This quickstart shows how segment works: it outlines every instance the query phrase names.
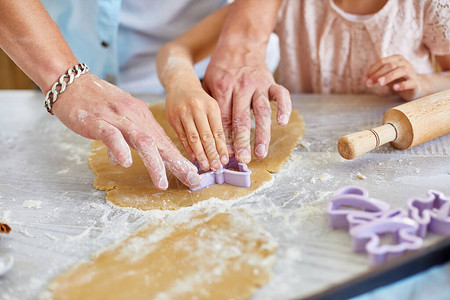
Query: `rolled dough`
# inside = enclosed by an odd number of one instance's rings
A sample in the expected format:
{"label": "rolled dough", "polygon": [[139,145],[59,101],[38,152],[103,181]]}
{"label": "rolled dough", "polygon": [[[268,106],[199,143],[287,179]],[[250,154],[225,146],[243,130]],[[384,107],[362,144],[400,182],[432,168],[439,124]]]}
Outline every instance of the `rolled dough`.
{"label": "rolled dough", "polygon": [[242,208],[225,208],[212,205],[201,209],[185,209],[170,213],[165,219],[151,222],[143,226],[131,236],[93,255],[92,261],[82,262],[56,278],[49,286],[47,291],[39,299],[136,299],[248,299],[256,288],[269,280],[271,273],[271,267],[275,260],[273,254],[278,246],[271,235]]}
{"label": "rolled dough", "polygon": [[[297,111],[293,111],[289,123],[284,127],[277,125],[275,120],[276,114],[276,107],[272,104],[272,115],[271,140],[268,155],[264,160],[258,160],[254,157],[248,166],[252,171],[250,188],[244,188],[232,186],[226,184],[220,185],[216,184],[204,189],[192,192],[168,171],[169,187],[167,191],[160,191],[155,188],[143,163],[136,151],[132,150],[133,164],[129,169],[111,165],[108,159],[106,148],[101,142],[93,141],[92,150],[89,160],[89,165],[97,175],[94,185],[97,189],[107,190],[107,201],[122,207],[132,207],[144,210],[158,209],[171,210],[192,205],[200,201],[215,197],[223,200],[234,199],[250,194],[272,178],[271,173],[279,171],[304,133],[304,123]],[[166,119],[165,104],[159,103],[149,107],[156,119],[183,154],[185,153],[177,136]]]}

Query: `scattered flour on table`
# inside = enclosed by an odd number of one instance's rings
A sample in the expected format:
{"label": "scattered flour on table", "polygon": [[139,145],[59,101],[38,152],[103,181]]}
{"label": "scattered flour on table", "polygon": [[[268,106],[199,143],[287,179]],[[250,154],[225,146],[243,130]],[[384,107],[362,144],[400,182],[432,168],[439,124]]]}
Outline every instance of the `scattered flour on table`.
{"label": "scattered flour on table", "polygon": [[19,232],[23,234],[24,236],[32,238],[35,238],[36,236],[31,234],[25,229],[21,229],[23,228],[19,229]]}
{"label": "scattered flour on table", "polygon": [[23,200],[22,206],[26,208],[30,208],[39,209],[41,208],[42,201],[34,200],[25,200],[24,202]]}

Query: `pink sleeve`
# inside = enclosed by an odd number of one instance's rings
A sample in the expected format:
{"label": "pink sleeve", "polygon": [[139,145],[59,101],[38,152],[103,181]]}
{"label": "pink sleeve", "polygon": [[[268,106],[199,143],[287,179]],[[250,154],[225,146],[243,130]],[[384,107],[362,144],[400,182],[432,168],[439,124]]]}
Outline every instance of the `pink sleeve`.
{"label": "pink sleeve", "polygon": [[446,0],[428,0],[424,7],[423,34],[423,41],[433,55],[450,55],[450,1]]}

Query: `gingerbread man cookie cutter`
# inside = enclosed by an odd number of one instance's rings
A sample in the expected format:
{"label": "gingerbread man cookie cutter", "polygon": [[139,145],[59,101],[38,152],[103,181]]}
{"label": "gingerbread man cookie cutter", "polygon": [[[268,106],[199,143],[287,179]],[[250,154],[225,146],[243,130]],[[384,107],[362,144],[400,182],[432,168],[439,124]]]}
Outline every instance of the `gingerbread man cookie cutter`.
{"label": "gingerbread man cookie cutter", "polygon": [[429,189],[428,194],[428,198],[423,200],[416,198],[412,198],[408,199],[407,204],[410,218],[414,219],[419,225],[418,236],[424,238],[428,231],[431,231],[444,236],[450,236],[450,198],[445,197],[443,193]]}
{"label": "gingerbread man cookie cutter", "polygon": [[[359,223],[351,228],[349,232],[352,238],[354,251],[359,252],[367,252],[369,256],[369,262],[372,266],[380,264],[390,259],[400,256],[409,251],[413,251],[418,249],[423,245],[423,240],[416,235],[419,225],[413,220],[407,217],[406,212],[401,209],[394,209],[378,214],[374,214],[363,219],[361,216],[352,216],[359,219]],[[392,234],[394,244],[381,244],[381,237],[387,234]]]}
{"label": "gingerbread man cookie cutter", "polygon": [[[349,186],[340,189],[335,193],[327,207],[327,212],[329,216],[330,226],[333,228],[348,228],[353,242],[353,247],[356,252],[367,252],[369,256],[370,265],[376,265],[384,262],[392,258],[403,255],[406,252],[418,249],[422,246],[423,240],[417,236],[419,225],[415,220],[408,218],[406,212],[402,209],[388,209],[391,207],[386,202],[376,199],[370,198],[368,193],[365,189],[355,186]],[[387,234],[392,234],[394,244],[381,244],[381,238]]]}
{"label": "gingerbread man cookie cutter", "polygon": [[[252,172],[245,163],[241,163],[237,161],[235,157],[230,157],[229,163],[224,166],[220,166],[219,170],[215,171],[210,171],[200,174],[201,182],[199,186],[195,188],[190,188],[191,191],[199,190],[207,187],[213,184],[222,184],[224,183],[236,186],[249,188],[251,184],[251,179],[250,177]],[[195,160],[194,164],[200,172],[201,170],[199,164]]]}

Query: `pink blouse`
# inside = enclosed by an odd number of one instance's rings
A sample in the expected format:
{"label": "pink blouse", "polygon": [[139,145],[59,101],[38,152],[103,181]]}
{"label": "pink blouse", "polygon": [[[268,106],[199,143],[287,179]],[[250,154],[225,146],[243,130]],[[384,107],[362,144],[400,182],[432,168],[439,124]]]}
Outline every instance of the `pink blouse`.
{"label": "pink blouse", "polygon": [[368,87],[363,83],[362,78],[370,66],[379,59],[396,54],[402,55],[411,62],[417,73],[433,73],[432,55],[450,55],[450,0],[389,0],[382,9],[373,15],[359,16],[346,13],[336,6],[332,0],[283,0],[279,13],[278,23],[275,32],[279,35],[281,56],[279,71],[279,82],[292,92],[301,93],[374,93],[383,95],[391,93],[390,87]]}

